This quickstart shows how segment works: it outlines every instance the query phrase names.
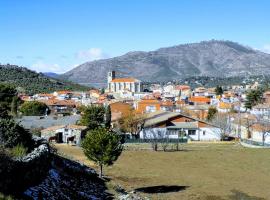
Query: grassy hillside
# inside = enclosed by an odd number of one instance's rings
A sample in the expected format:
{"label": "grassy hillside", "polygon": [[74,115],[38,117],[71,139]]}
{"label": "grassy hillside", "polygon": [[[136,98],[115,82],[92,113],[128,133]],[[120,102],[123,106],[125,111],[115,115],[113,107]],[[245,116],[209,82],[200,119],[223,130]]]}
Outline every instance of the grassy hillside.
{"label": "grassy hillside", "polygon": [[23,67],[21,67],[14,65],[0,65],[0,82],[4,82],[12,84],[16,86],[19,90],[19,91],[24,92],[28,94],[32,94],[48,92],[52,92],[58,90],[75,90],[84,91],[89,89],[88,87],[77,84],[70,82],[56,79],[45,76],[44,74],[35,72]]}

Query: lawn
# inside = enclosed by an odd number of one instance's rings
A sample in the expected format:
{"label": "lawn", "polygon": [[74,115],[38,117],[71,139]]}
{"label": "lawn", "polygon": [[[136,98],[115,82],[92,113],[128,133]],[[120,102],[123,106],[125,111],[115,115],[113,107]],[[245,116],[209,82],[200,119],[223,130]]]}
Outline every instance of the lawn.
{"label": "lawn", "polygon": [[[110,184],[115,185],[119,185],[129,191],[145,187],[158,186],[175,186],[171,188],[180,190],[166,193],[142,193],[142,195],[150,197],[152,199],[180,199],[187,200],[192,199],[219,200],[223,199],[248,200],[270,199],[270,149],[250,149],[244,148],[237,144],[185,144],[184,151],[172,152],[164,152],[162,151],[154,152],[150,150],[139,150],[137,146],[130,145],[129,150],[125,150],[117,161],[113,166],[105,168],[105,174],[111,178]],[[72,146],[62,145],[56,145],[59,151],[73,158],[94,167],[94,163],[87,161],[80,148]]]}

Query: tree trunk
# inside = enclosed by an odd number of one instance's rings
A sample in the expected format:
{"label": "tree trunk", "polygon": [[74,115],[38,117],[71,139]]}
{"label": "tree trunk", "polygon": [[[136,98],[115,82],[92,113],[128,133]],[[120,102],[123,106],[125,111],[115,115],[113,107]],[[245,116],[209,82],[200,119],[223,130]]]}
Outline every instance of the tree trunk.
{"label": "tree trunk", "polygon": [[102,178],[103,174],[103,165],[101,163],[100,166],[99,178]]}

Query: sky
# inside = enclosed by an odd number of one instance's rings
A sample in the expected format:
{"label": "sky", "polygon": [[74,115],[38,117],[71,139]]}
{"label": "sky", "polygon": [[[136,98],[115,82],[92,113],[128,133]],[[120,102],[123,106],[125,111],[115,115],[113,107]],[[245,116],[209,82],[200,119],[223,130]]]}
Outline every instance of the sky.
{"label": "sky", "polygon": [[39,72],[50,72],[63,73],[85,62],[122,55],[130,51],[149,51],[168,46],[214,39],[221,40],[230,40],[270,53],[270,0],[264,0],[94,0],[0,0],[0,64],[8,63],[27,67]]}

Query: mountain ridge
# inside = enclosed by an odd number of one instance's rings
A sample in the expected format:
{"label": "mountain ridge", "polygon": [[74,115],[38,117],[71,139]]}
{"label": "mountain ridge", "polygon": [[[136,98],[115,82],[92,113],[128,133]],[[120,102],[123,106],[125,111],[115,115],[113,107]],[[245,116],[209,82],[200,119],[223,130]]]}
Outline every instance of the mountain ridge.
{"label": "mountain ridge", "polygon": [[169,47],[165,47],[152,51],[135,51],[129,52],[123,55],[111,58],[93,61],[84,63],[60,76],[62,78],[70,80],[78,83],[97,86],[100,85],[105,85],[106,81],[107,72],[114,69],[119,77],[126,77],[131,76],[142,80],[143,81],[161,81],[178,80],[184,78],[195,76],[230,77],[235,76],[258,75],[270,73],[270,54],[265,53],[251,48],[251,47],[242,45],[238,43],[226,40],[212,40],[194,43],[182,44]]}

